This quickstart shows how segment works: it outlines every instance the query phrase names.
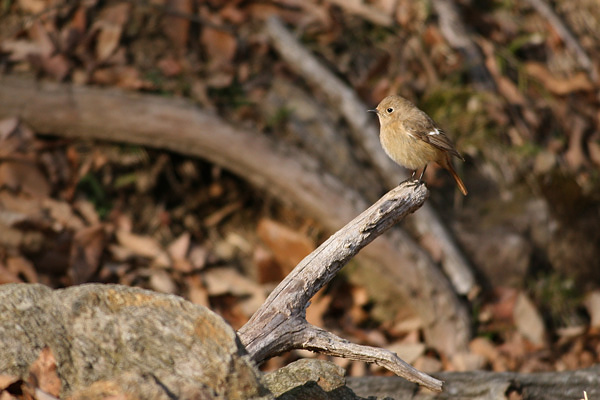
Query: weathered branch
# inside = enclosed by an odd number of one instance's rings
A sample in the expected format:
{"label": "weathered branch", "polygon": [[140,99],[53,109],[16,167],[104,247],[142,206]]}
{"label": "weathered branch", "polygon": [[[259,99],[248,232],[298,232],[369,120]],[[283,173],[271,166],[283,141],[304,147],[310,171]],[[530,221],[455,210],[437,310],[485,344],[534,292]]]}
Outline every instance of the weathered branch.
{"label": "weathered branch", "polygon": [[305,312],[311,298],[338,273],[343,266],[366,245],[423,204],[429,194],[424,185],[418,186],[405,182],[385,195],[378,201],[332,236],[302,261],[273,291],[262,306],[238,332],[240,339],[255,361],[260,362],[284,351],[300,348],[310,349],[329,354],[369,362],[374,362],[387,368],[411,381],[419,383],[433,390],[441,390],[441,382],[419,372],[398,358],[395,354],[385,350],[352,344],[329,333],[308,324],[305,319]]}
{"label": "weathered branch", "polygon": [[442,387],[442,382],[416,369],[398,357],[397,354],[385,349],[354,344],[344,339],[339,338],[331,333],[309,325],[307,328],[308,337],[305,343],[303,343],[303,348],[323,354],[376,364],[381,366],[410,381],[421,385],[435,391],[441,391]]}
{"label": "weathered branch", "polygon": [[[305,49],[277,18],[273,17],[267,21],[265,29],[274,47],[287,64],[299,74],[305,78],[307,82],[317,90],[325,94],[329,104],[340,112],[350,126],[354,141],[364,149],[379,174],[388,187],[393,187],[401,180],[406,178],[401,168],[385,155],[378,140],[377,123],[371,119],[365,110],[370,108],[363,103],[354,91],[317,60],[315,56]],[[414,216],[416,233],[421,236],[428,235],[435,237],[442,249],[442,266],[457,292],[462,295],[472,295],[479,291],[474,275],[467,259],[457,246],[451,234],[441,221],[434,209],[426,203],[420,212]]]}

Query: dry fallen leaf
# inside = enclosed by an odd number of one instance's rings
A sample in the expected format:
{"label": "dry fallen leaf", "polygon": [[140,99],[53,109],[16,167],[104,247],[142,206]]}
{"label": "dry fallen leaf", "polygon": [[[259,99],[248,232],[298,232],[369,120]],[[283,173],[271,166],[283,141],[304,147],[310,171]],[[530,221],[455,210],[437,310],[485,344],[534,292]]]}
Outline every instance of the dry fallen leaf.
{"label": "dry fallen leaf", "polygon": [[200,305],[207,307],[210,307],[210,302],[208,297],[208,293],[202,282],[201,278],[197,275],[193,275],[188,277],[185,281],[187,285],[188,291],[188,298],[192,303]]}
{"label": "dry fallen leaf", "polygon": [[176,76],[182,73],[183,69],[183,64],[177,59],[171,55],[167,55],[167,56],[158,61],[157,65],[163,75],[167,77],[171,77]]}
{"label": "dry fallen leaf", "polygon": [[240,306],[243,312],[246,316],[252,315],[262,304],[266,298],[264,291],[259,285],[241,274],[233,268],[226,267],[208,269],[202,274],[208,294],[211,296],[220,296],[230,294],[243,299],[240,302]]}
{"label": "dry fallen leaf", "polygon": [[16,256],[14,257],[9,257],[6,262],[7,264],[7,269],[16,276],[20,276],[24,277],[26,282],[32,283],[36,283],[39,281],[37,272],[34,266],[30,261],[25,258],[21,256]]}
{"label": "dry fallen leaf", "polygon": [[53,221],[53,229],[60,231],[66,228],[70,229],[74,231],[78,231],[84,228],[84,223],[78,216],[74,214],[71,204],[64,201],[57,200],[50,198],[46,198],[42,200],[41,208],[47,213],[48,213]]}
{"label": "dry fallen leaf", "polygon": [[[186,50],[189,37],[190,20],[189,19],[176,16],[170,16],[168,15],[164,17],[163,29],[165,34],[170,40],[175,50],[181,53]],[[166,0],[165,7],[168,9],[183,15],[193,15],[193,4],[191,0]]]}
{"label": "dry fallen leaf", "polygon": [[131,7],[131,3],[115,3],[117,4],[107,6],[103,9],[99,18],[95,23],[93,28],[98,30],[96,42],[96,57],[100,62],[105,60],[113,54],[119,45],[124,25],[129,18],[130,11]]}
{"label": "dry fallen leaf", "polygon": [[393,24],[393,20],[390,14],[392,13],[383,10],[378,7],[372,5],[368,2],[363,2],[363,0],[328,0],[328,1],[341,7],[347,12],[358,16],[374,24],[388,27]]}
{"label": "dry fallen leaf", "polygon": [[538,62],[527,62],[525,65],[525,71],[530,77],[541,82],[547,90],[557,95],[566,95],[573,92],[582,91],[591,91],[595,89],[594,84],[589,79],[588,75],[584,72],[579,72],[569,77],[562,78],[554,76],[546,67],[546,66]]}
{"label": "dry fallen leaf", "polygon": [[100,223],[100,218],[96,209],[94,205],[90,201],[83,199],[79,199],[74,202],[73,206],[74,210],[76,210],[78,214],[82,216],[85,221],[88,225],[96,225]]}
{"label": "dry fallen leaf", "polygon": [[55,79],[61,81],[65,79],[71,71],[72,65],[71,61],[63,54],[55,54],[47,57],[43,57],[40,59],[41,65],[46,74],[50,75]]}
{"label": "dry fallen leaf", "polygon": [[45,10],[48,6],[48,0],[19,0],[17,3],[20,9],[27,13],[37,14]]}
{"label": "dry fallen leaf", "polygon": [[40,389],[53,396],[58,397],[61,390],[61,382],[57,372],[56,360],[50,347],[44,347],[37,358],[30,367],[28,382],[35,387]]}
{"label": "dry fallen leaf", "polygon": [[325,327],[323,317],[328,310],[332,301],[332,296],[324,293],[326,288],[322,288],[313,297],[306,311],[306,321],[312,325],[320,327]]}
{"label": "dry fallen leaf", "polygon": [[161,266],[168,266],[170,263],[168,255],[162,248],[157,241],[150,237],[146,236],[138,235],[122,230],[118,230],[116,233],[117,240],[120,245],[136,255],[152,259]]}
{"label": "dry fallen leaf", "polygon": [[385,346],[386,349],[395,353],[403,360],[408,363],[413,363],[414,361],[425,353],[426,346],[422,343],[409,343],[397,342]]}
{"label": "dry fallen leaf", "polygon": [[23,196],[12,194],[8,191],[0,191],[0,222],[8,226],[14,226],[20,223],[26,222],[40,228],[49,228],[48,222],[41,209],[39,200],[27,198]]}
{"label": "dry fallen leaf", "polygon": [[0,374],[0,390],[4,390],[9,386],[15,383],[21,379],[17,376],[5,374]]}
{"label": "dry fallen leaf", "polygon": [[483,357],[487,361],[491,363],[495,362],[499,355],[498,350],[495,345],[490,339],[483,337],[475,337],[469,344],[469,349],[472,353],[477,354]]}
{"label": "dry fallen leaf", "polygon": [[70,274],[74,284],[79,284],[87,282],[96,271],[99,265],[101,256],[104,249],[105,235],[103,224],[94,226],[83,228],[75,232],[71,246],[69,264],[70,270]]}
{"label": "dry fallen leaf", "polygon": [[167,252],[171,258],[174,269],[185,273],[191,272],[193,268],[191,262],[187,259],[187,255],[190,248],[191,238],[191,234],[186,231],[171,243],[167,248]]}
{"label": "dry fallen leaf", "polygon": [[494,289],[495,295],[495,299],[493,303],[486,305],[484,311],[491,313],[490,318],[497,321],[506,321],[512,319],[516,300],[518,296],[518,292],[516,289],[505,287],[498,287]]}
{"label": "dry fallen leaf", "polygon": [[150,82],[145,80],[140,76],[140,72],[138,68],[132,66],[122,65],[117,65],[117,66],[95,70],[92,76],[94,82],[106,85],[115,85],[121,88],[134,90],[145,89],[149,89],[153,88],[153,84]]}
{"label": "dry fallen leaf", "polygon": [[585,164],[587,158],[583,146],[584,146],[585,132],[587,124],[583,117],[579,116],[573,116],[568,137],[568,147],[564,155],[564,159],[571,169],[572,171],[576,171]]}
{"label": "dry fallen leaf", "polygon": [[589,154],[590,160],[594,163],[596,167],[600,167],[600,141],[599,143],[597,136],[597,132],[595,138],[593,134],[592,136],[588,138],[587,142],[587,146]]}
{"label": "dry fallen leaf", "polygon": [[587,294],[584,301],[584,305],[590,317],[590,326],[593,328],[600,329],[600,290],[596,290]]}
{"label": "dry fallen leaf", "polygon": [[38,55],[44,57],[49,57],[55,52],[56,48],[53,42],[47,29],[48,25],[44,25],[37,19],[32,25],[29,31],[29,35],[37,45]]}
{"label": "dry fallen leaf", "polygon": [[214,71],[218,70],[224,67],[230,67],[237,50],[237,41],[235,37],[226,31],[206,26],[202,29],[201,40],[210,60],[211,70]]}
{"label": "dry fallen leaf", "polygon": [[271,252],[258,244],[255,248],[252,259],[257,275],[257,281],[262,284],[272,282],[280,282],[285,276],[280,266]]}
{"label": "dry fallen leaf", "polygon": [[163,269],[153,269],[150,276],[149,283],[151,289],[158,292],[172,294],[177,293],[178,289],[172,277],[168,272]]}
{"label": "dry fallen leaf", "polygon": [[21,39],[17,39],[15,40],[5,40],[0,43],[0,49],[4,53],[9,54],[9,60],[13,62],[18,62],[25,61],[30,59],[30,55],[40,53],[40,49],[39,45],[29,40]]}
{"label": "dry fallen leaf", "polygon": [[20,377],[12,375],[0,374],[0,400],[18,400],[22,399],[16,395],[21,395],[23,392],[23,387],[25,384]]}
{"label": "dry fallen leaf", "polygon": [[18,275],[11,271],[7,268],[1,264],[0,265],[0,284],[13,283],[21,283],[22,281],[18,276]]}
{"label": "dry fallen leaf", "polygon": [[50,193],[51,188],[45,176],[33,162],[22,160],[24,161],[6,162],[0,163],[0,185],[8,187],[15,191],[20,191],[37,198],[42,198],[47,197]]}
{"label": "dry fallen leaf", "polygon": [[524,293],[520,293],[517,297],[514,308],[513,318],[518,331],[534,345],[544,345],[546,338],[546,328],[542,317],[534,304]]}
{"label": "dry fallen leaf", "polygon": [[168,254],[174,259],[185,259],[187,255],[188,251],[190,247],[191,238],[191,234],[186,231],[173,241],[169,245],[167,249]]}
{"label": "dry fallen leaf", "polygon": [[208,254],[208,250],[203,246],[194,245],[189,252],[188,259],[192,267],[197,270],[203,269],[206,265]]}
{"label": "dry fallen leaf", "polygon": [[270,219],[264,218],[259,221],[257,228],[257,234],[273,253],[277,261],[284,269],[284,275],[286,275],[305,257],[315,249],[315,244],[310,238],[280,223]]}
{"label": "dry fallen leaf", "polygon": [[121,230],[116,231],[116,236],[118,243],[135,254],[139,256],[151,258],[156,257],[162,250],[157,241],[150,237],[146,236],[137,235],[127,231]]}
{"label": "dry fallen leaf", "polygon": [[451,362],[452,364],[452,370],[457,371],[464,371],[481,370],[485,365],[486,361],[484,357],[478,354],[473,353],[469,352],[459,352],[453,355]]}

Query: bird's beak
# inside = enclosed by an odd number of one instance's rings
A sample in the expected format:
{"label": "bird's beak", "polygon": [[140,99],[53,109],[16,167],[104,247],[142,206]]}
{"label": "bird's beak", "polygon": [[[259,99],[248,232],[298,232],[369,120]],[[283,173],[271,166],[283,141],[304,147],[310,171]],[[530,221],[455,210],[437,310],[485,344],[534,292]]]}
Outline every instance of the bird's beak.
{"label": "bird's beak", "polygon": [[366,111],[368,112],[372,112],[378,114],[378,110],[376,109],[370,109]]}

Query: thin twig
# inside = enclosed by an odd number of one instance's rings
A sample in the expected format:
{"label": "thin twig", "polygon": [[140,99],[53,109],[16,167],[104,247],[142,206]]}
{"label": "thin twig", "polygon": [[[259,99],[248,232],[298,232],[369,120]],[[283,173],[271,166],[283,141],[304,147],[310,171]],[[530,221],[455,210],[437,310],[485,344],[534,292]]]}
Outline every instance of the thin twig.
{"label": "thin twig", "polygon": [[376,364],[383,367],[412,382],[417,383],[429,389],[439,392],[442,390],[442,382],[416,369],[401,359],[397,354],[385,349],[355,344],[314,326],[309,325],[305,328],[307,339],[303,344],[304,348],[313,351],[323,354]]}

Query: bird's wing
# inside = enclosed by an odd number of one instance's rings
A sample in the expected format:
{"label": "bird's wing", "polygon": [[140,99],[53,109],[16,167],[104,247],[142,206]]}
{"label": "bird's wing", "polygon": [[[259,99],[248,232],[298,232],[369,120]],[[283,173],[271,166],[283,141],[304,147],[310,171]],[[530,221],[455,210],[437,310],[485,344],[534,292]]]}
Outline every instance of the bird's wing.
{"label": "bird's wing", "polygon": [[443,130],[437,126],[437,125],[428,115],[423,112],[421,112],[420,118],[413,118],[403,121],[403,124],[407,132],[413,137],[426,142],[440,149],[444,150],[457,157],[464,160],[455,148],[451,141]]}

